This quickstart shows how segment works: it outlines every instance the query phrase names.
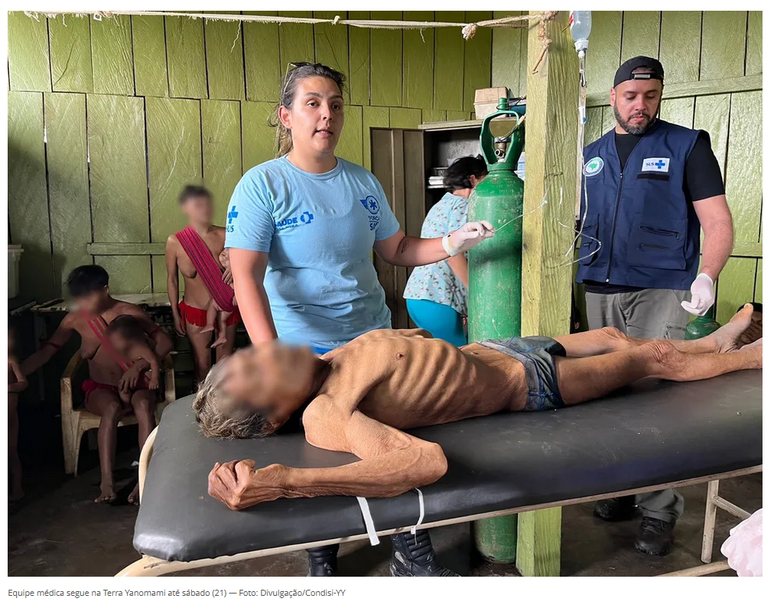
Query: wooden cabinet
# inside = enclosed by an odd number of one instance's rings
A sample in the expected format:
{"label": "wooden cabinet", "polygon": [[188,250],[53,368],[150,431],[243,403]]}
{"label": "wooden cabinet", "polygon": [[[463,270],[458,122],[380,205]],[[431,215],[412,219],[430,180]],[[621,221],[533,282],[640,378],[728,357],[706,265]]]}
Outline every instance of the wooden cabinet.
{"label": "wooden cabinet", "polygon": [[[371,128],[372,171],[381,183],[392,209],[406,235],[420,237],[423,220],[432,206],[439,201],[445,192],[442,186],[429,186],[429,180],[434,168],[446,167],[457,158],[478,154],[480,126],[476,121],[433,125],[421,130]],[[374,261],[381,284],[385,291],[387,304],[392,314],[393,329],[415,327],[409,319],[403,294],[411,269],[389,265],[374,254]]]}

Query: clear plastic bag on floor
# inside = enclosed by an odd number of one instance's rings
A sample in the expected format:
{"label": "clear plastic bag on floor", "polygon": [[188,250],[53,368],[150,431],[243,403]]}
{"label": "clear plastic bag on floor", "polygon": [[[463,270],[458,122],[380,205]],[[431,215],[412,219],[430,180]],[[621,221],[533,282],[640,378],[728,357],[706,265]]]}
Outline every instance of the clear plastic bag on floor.
{"label": "clear plastic bag on floor", "polygon": [[721,547],[722,554],[728,558],[729,566],[741,577],[762,577],[763,567],[762,542],[763,538],[763,532],[762,509],[756,512],[749,518],[742,522],[730,531],[730,536]]}

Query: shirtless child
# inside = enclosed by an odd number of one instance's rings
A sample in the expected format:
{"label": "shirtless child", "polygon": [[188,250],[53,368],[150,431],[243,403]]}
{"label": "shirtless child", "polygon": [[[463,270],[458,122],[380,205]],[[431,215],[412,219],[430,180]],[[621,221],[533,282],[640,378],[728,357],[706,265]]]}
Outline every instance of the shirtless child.
{"label": "shirtless child", "polygon": [[[138,382],[138,386],[155,391],[159,389],[160,369],[159,361],[153,349],[154,343],[146,331],[146,326],[138,319],[130,315],[123,315],[114,319],[109,325],[107,331],[111,342],[116,351],[133,363],[145,361],[150,367],[150,371],[145,373]],[[123,386],[119,391],[119,396],[125,408],[131,409],[131,397],[133,392],[125,382]]]}
{"label": "shirtless child", "polygon": [[[217,338],[210,346],[210,348],[215,348],[228,342],[227,335],[227,330],[230,324],[229,321],[233,315],[233,311],[225,311],[220,308],[213,297],[207,306],[206,315],[206,325],[201,331],[201,333],[208,333],[216,331]],[[220,254],[218,260],[220,267],[225,271],[228,267],[228,252],[225,248]],[[237,306],[236,296],[232,297],[232,305]]]}
{"label": "shirtless child", "polygon": [[[67,314],[51,338],[41,346],[40,350],[28,358],[21,366],[25,374],[30,375],[46,363],[76,333],[81,337],[80,356],[88,361],[89,377],[83,384],[86,409],[101,417],[98,435],[101,482],[100,494],[95,502],[113,502],[116,497],[113,482],[113,470],[118,422],[128,412],[134,413],[138,421],[140,449],[155,425],[154,410],[157,394],[148,388],[137,388],[140,378],[150,365],[147,361],[141,360],[133,364],[114,349],[107,335],[108,326],[119,316],[128,315],[137,318],[151,338],[156,356],[163,359],[172,349],[172,342],[138,306],[114,299],[110,295],[107,271],[98,265],[84,265],[73,270],[67,279],[67,287],[76,304],[76,309]],[[122,406],[118,392],[127,388],[135,391],[131,395],[129,411]],[[129,496],[130,503],[138,504],[138,489]]]}
{"label": "shirtless child", "polygon": [[22,468],[17,449],[19,424],[18,419],[18,394],[27,388],[28,382],[20,367],[15,354],[16,336],[14,326],[9,324],[8,344],[8,451],[10,486],[9,500],[17,501],[23,498],[24,494],[22,487]]}

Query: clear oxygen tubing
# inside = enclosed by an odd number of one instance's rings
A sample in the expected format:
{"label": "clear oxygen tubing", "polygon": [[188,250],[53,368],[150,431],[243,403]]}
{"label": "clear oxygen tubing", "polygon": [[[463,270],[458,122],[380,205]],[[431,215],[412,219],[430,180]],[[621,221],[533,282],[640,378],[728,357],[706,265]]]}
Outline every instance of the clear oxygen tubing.
{"label": "clear oxygen tubing", "polygon": [[[576,183],[577,196],[575,214],[576,220],[580,212],[581,189],[584,163],[583,152],[583,143],[585,139],[586,109],[586,76],[585,72],[586,62],[586,54],[588,47],[588,41],[592,26],[592,11],[571,11],[569,18],[569,28],[579,60],[579,98],[578,102],[579,116],[578,143],[578,177]],[[577,240],[577,236],[572,245],[574,246]]]}
{"label": "clear oxygen tubing", "polygon": [[[574,215],[576,219],[580,218],[580,225],[576,233],[571,246],[565,256],[572,254],[578,241],[582,237],[582,232],[588,213],[588,203],[586,203],[583,216],[580,217],[581,203],[582,196],[581,191],[587,196],[586,176],[584,171],[585,163],[584,151],[585,129],[587,121],[586,104],[587,81],[586,76],[586,55],[588,48],[588,41],[592,26],[592,11],[572,11],[570,15],[570,28],[579,60],[579,86],[578,105],[579,117],[577,151],[577,171],[576,188],[577,194],[575,211]],[[597,253],[601,248],[601,242],[596,240],[598,247],[590,255]]]}

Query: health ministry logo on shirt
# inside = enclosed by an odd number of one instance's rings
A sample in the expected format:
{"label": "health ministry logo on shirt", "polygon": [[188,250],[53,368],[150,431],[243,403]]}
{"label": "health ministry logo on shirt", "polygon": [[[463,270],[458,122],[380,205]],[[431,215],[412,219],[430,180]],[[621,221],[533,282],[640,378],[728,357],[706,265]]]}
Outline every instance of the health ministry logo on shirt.
{"label": "health ministry logo on shirt", "polygon": [[275,224],[277,231],[281,231],[311,224],[315,217],[310,211],[304,211],[300,216],[292,217],[278,221]]}
{"label": "health ministry logo on shirt", "polygon": [[379,212],[380,208],[379,201],[372,195],[370,195],[365,198],[359,200],[369,214],[369,226],[371,231],[375,230],[378,226],[381,218]]}
{"label": "health ministry logo on shirt", "polygon": [[231,223],[238,218],[238,212],[235,205],[231,207],[231,208],[227,215],[228,222],[226,230],[229,234],[234,231],[234,225]]}
{"label": "health ministry logo on shirt", "polygon": [[670,158],[647,158],[643,160],[642,168],[641,172],[656,172],[667,173],[669,172]]}

